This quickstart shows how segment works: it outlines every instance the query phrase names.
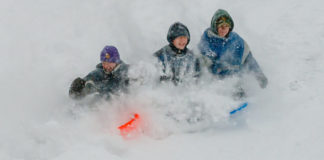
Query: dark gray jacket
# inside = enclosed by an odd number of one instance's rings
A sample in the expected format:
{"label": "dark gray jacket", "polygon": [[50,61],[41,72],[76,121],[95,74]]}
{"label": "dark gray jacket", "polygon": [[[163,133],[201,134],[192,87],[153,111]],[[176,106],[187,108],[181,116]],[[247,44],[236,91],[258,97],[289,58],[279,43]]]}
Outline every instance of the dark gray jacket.
{"label": "dark gray jacket", "polygon": [[185,77],[190,78],[198,76],[200,70],[199,63],[199,62],[195,57],[192,51],[186,48],[185,50],[180,51],[175,49],[169,44],[154,53],[154,56],[157,57],[161,67],[161,71],[160,80],[162,81],[167,80],[171,80],[176,84],[182,81]]}
{"label": "dark gray jacket", "polygon": [[99,63],[96,67],[96,69],[83,78],[86,81],[85,86],[85,90],[86,94],[91,94],[89,93],[97,92],[101,95],[104,95],[109,96],[109,94],[113,94],[121,91],[126,93],[129,80],[128,77],[128,65],[122,62],[121,63],[117,65],[115,69],[111,72],[109,73],[104,70],[101,63]]}

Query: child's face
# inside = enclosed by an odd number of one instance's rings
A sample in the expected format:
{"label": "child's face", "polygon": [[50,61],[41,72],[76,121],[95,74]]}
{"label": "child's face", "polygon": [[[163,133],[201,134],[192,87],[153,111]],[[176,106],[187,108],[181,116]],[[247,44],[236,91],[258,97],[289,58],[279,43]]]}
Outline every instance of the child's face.
{"label": "child's face", "polygon": [[104,69],[105,70],[109,72],[113,71],[113,70],[116,66],[118,64],[114,63],[106,62],[102,62],[102,65]]}
{"label": "child's face", "polygon": [[224,37],[229,33],[230,27],[230,26],[225,24],[223,25],[218,26],[217,30],[218,32],[218,36],[223,37]]}
{"label": "child's face", "polygon": [[178,49],[179,49],[183,50],[186,46],[188,42],[188,38],[185,36],[180,36],[176,38],[173,40],[173,45]]}

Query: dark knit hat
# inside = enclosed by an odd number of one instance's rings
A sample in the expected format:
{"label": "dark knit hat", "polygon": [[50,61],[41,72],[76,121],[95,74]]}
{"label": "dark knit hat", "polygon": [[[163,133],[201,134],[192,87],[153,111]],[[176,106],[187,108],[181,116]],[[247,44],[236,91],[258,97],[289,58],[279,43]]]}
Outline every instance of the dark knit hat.
{"label": "dark knit hat", "polygon": [[218,27],[222,25],[226,25],[230,27],[233,26],[230,24],[232,24],[231,20],[228,18],[224,16],[225,17],[220,17],[216,22],[216,26]]}

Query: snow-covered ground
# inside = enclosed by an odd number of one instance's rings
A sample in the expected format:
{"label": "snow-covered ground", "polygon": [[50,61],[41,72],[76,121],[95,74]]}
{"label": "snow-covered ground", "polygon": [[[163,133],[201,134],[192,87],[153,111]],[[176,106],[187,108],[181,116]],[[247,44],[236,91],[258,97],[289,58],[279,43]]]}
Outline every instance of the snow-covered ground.
{"label": "snow-covered ground", "polygon": [[[0,96],[0,160],[85,160],[94,159],[98,160],[117,159],[239,159],[283,159],[323,159],[324,137],[323,99],[324,84],[323,53],[324,31],[323,2],[319,0],[275,0],[271,1],[249,0],[242,1],[234,0],[201,0],[197,1],[179,0],[97,0],[87,1],[83,0],[57,1],[31,0],[27,1],[11,0],[2,0],[0,8],[0,58],[1,85]],[[228,10],[235,22],[234,30],[248,42],[256,58],[270,82],[265,90],[260,89],[253,78],[248,80],[254,83],[247,85],[250,96],[248,109],[232,117],[228,117],[229,107],[237,103],[229,98],[228,92],[235,79],[224,82],[218,81],[205,83],[198,86],[167,86],[157,87],[154,82],[155,74],[152,53],[167,44],[166,37],[167,30],[172,23],[179,21],[187,25],[191,34],[190,48],[196,50],[202,32],[209,26],[212,15],[219,7]],[[67,94],[70,83],[77,76],[85,76],[99,62],[99,53],[106,44],[115,45],[121,54],[122,59],[133,66],[132,75],[142,78],[142,85],[134,84],[132,93],[110,102],[99,103],[97,108],[77,107]],[[125,140],[119,136],[116,128],[129,112],[137,111],[143,116],[145,133],[130,140]],[[186,123],[176,123],[164,116],[168,111],[184,118],[190,114],[190,104],[199,104],[204,106],[203,117],[207,119],[196,125],[191,126]]]}

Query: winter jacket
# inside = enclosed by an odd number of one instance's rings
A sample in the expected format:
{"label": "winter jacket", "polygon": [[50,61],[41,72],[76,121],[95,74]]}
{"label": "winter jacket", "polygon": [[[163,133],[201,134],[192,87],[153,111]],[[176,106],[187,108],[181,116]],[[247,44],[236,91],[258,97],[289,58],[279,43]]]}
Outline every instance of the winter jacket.
{"label": "winter jacket", "polygon": [[248,46],[242,38],[238,34],[234,32],[230,32],[227,38],[223,38],[218,36],[208,28],[204,33],[199,44],[199,48],[202,55],[207,58],[211,61],[211,65],[208,67],[213,74],[222,76],[231,75],[238,72],[242,70],[245,66],[252,70],[256,72],[262,72],[259,66],[256,62],[251,53]]}
{"label": "winter jacket", "polygon": [[128,81],[129,83],[128,74],[128,65],[122,62],[120,62],[112,72],[106,72],[103,68],[102,63],[99,63],[94,71],[90,72],[87,76],[83,78],[86,82],[85,86],[86,88],[87,94],[94,93],[92,92],[97,92],[101,95],[104,96],[109,96],[110,94],[114,94],[119,92],[120,91],[124,92],[127,91]]}
{"label": "winter jacket", "polygon": [[[246,42],[236,33],[232,31],[234,24],[233,20],[227,12],[223,10],[218,10],[214,15],[211,23],[211,27],[205,30],[202,36],[198,47],[203,58],[207,64],[209,70],[212,74],[216,75],[221,78],[232,75],[240,73],[244,70],[254,72],[262,88],[267,85],[267,79],[263,73],[257,62],[254,58]],[[217,22],[220,17],[227,17],[231,25],[230,27],[230,31],[225,37],[221,37],[217,35]]]}
{"label": "winter jacket", "polygon": [[199,66],[199,62],[195,57],[192,51],[186,48],[182,51],[177,49],[171,44],[169,44],[154,53],[154,56],[157,57],[159,63],[161,68],[161,73],[160,80],[162,81],[167,80],[171,80],[176,84],[188,78],[198,77],[199,75],[200,68]]}

